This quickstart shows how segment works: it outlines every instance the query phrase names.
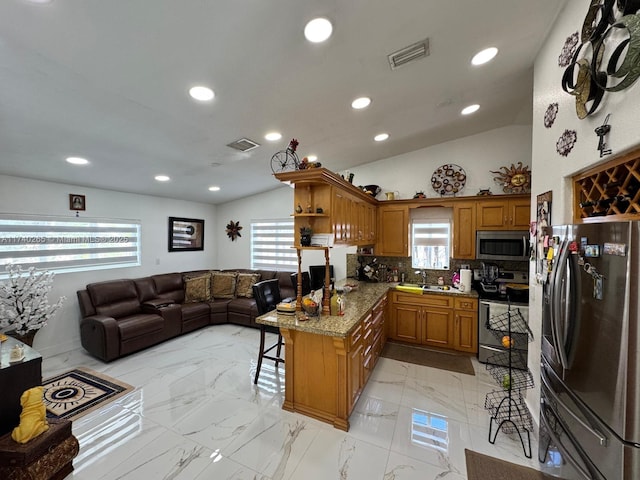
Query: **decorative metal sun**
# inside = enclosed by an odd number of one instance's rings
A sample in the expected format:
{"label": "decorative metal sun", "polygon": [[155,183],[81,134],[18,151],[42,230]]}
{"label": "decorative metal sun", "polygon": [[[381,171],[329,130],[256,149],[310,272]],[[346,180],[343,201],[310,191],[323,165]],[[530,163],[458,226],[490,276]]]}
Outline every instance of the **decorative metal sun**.
{"label": "decorative metal sun", "polygon": [[239,221],[235,222],[231,219],[229,223],[226,227],[226,232],[229,238],[233,241],[235,241],[237,237],[241,237],[241,235],[240,231],[243,227],[239,225]]}
{"label": "decorative metal sun", "polygon": [[500,183],[503,188],[503,192],[516,194],[529,192],[531,184],[531,172],[528,170],[529,166],[523,166],[522,162],[518,162],[518,167],[512,164],[510,168],[506,167],[500,167],[499,171],[492,171],[490,172],[499,175],[493,179]]}

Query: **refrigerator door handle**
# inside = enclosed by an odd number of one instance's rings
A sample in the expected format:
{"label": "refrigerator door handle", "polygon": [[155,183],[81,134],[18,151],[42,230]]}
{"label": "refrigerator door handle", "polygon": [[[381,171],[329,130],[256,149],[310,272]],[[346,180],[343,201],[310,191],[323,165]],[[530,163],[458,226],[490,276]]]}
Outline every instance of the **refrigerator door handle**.
{"label": "refrigerator door handle", "polygon": [[553,389],[549,384],[543,371],[542,373],[541,379],[545,386],[549,395],[558,405],[562,406],[565,411],[576,421],[585,429],[597,438],[601,446],[607,446],[607,438],[598,431],[589,425],[582,419],[575,414],[571,409],[566,406]]}
{"label": "refrigerator door handle", "polygon": [[[551,321],[553,338],[559,359],[563,369],[568,370],[569,366],[568,358],[562,333],[562,322],[563,318],[562,313],[561,289],[563,285],[562,279],[564,278],[567,272],[567,266],[569,251],[568,246],[569,240],[566,236],[560,247],[560,255],[557,261],[556,271],[552,288],[552,299],[551,309],[553,313]],[[565,323],[569,318],[564,318]],[[569,281],[569,276],[565,278]]]}
{"label": "refrigerator door handle", "polygon": [[563,458],[569,461],[576,470],[582,475],[585,480],[593,480],[592,475],[584,469],[572,455],[564,448],[558,435],[551,429],[546,416],[546,408],[548,408],[543,400],[541,407],[540,421],[544,426],[546,433],[550,436],[556,447],[562,451]]}

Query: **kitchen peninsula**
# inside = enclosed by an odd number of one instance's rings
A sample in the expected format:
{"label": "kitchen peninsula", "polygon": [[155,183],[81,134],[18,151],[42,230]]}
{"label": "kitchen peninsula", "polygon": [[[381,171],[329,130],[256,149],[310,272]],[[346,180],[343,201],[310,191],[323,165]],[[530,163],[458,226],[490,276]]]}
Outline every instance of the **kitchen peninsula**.
{"label": "kitchen peninsula", "polygon": [[349,417],[386,340],[384,318],[387,294],[390,285],[385,283],[360,283],[359,287],[346,296],[347,308],[344,316],[324,316],[312,317],[308,320],[299,320],[297,316],[277,314],[275,310],[256,318],[257,323],[278,327],[285,340],[285,397],[283,409],[304,414],[332,424],[337,428],[347,431],[349,427]]}

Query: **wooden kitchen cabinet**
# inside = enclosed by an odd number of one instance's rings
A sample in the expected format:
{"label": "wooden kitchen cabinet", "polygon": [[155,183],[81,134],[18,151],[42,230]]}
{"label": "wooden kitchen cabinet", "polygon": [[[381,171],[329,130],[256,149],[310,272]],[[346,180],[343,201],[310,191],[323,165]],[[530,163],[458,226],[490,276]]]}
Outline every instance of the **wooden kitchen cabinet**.
{"label": "wooden kitchen cabinet", "polygon": [[390,315],[387,332],[390,338],[405,342],[467,352],[477,352],[477,312],[478,304],[476,299],[468,297],[462,297],[458,298],[454,295],[432,294],[419,295],[395,291],[390,291]]}
{"label": "wooden kitchen cabinet", "polygon": [[452,258],[459,259],[475,259],[476,227],[476,206],[475,202],[460,201],[453,204],[453,251]]}
{"label": "wooden kitchen cabinet", "polygon": [[505,195],[479,201],[476,207],[476,230],[528,230],[530,222],[530,196],[517,196]]}
{"label": "wooden kitchen cabinet", "polygon": [[478,347],[478,300],[470,298],[455,298],[454,307],[454,322],[453,345],[455,350],[471,353],[477,353]]}
{"label": "wooden kitchen cabinet", "polygon": [[363,344],[362,325],[358,325],[349,337],[350,352],[347,355],[348,363],[347,367],[348,383],[347,387],[348,393],[348,411],[351,412],[359,397],[362,388],[364,384],[363,373]]}
{"label": "wooden kitchen cabinet", "polygon": [[[311,227],[314,234],[328,234],[333,235],[334,244],[363,246],[374,245],[376,240],[376,207],[378,202],[375,198],[349,183],[334,173],[322,168],[315,168],[306,170],[279,173],[274,176],[282,182],[294,184],[294,204],[295,245],[300,246],[300,236],[299,232],[301,227]],[[295,211],[299,204],[302,212]],[[318,213],[318,208],[322,209],[322,213]]]}
{"label": "wooden kitchen cabinet", "polygon": [[382,205],[378,207],[378,219],[376,251],[376,255],[385,256],[396,256],[409,257],[409,236],[408,232],[409,224],[409,208],[405,205],[396,205]]}

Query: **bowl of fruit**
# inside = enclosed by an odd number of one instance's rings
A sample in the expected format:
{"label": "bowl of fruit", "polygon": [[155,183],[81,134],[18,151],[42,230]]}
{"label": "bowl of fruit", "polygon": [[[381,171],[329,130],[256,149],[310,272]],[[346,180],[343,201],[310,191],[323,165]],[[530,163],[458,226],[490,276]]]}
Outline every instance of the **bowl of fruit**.
{"label": "bowl of fruit", "polygon": [[309,297],[305,297],[302,301],[302,307],[306,314],[310,316],[317,316],[319,312],[319,304],[311,298]]}

